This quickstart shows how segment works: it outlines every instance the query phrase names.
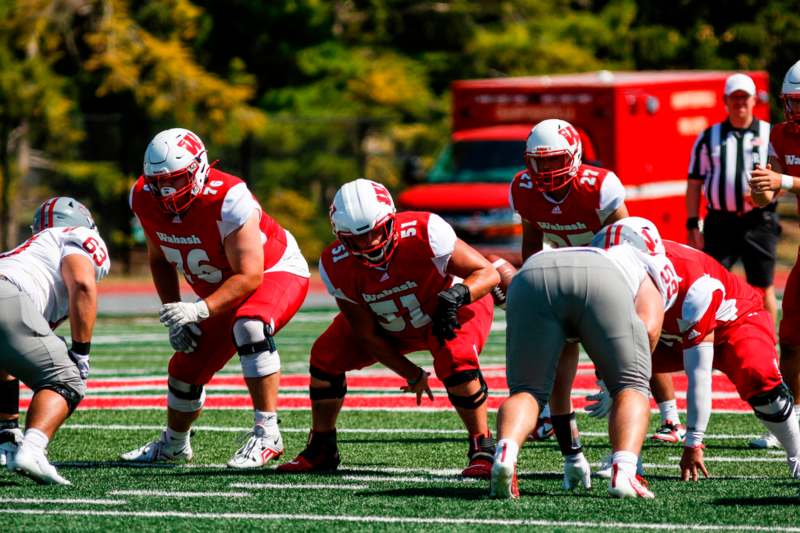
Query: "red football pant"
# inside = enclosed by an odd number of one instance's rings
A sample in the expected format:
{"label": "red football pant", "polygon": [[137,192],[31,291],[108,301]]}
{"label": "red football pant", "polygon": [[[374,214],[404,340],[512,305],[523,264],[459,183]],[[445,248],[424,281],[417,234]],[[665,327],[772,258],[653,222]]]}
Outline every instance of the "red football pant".
{"label": "red football pant", "polygon": [[168,371],[170,376],[187,383],[197,385],[205,385],[236,353],[232,329],[234,323],[241,318],[251,318],[260,320],[271,327],[273,336],[280,331],[296,313],[302,304],[308,291],[309,279],[286,272],[264,273],[262,284],[239,307],[201,322],[199,325],[202,332],[197,348],[192,353],[176,352],[170,360]]}
{"label": "red football pant", "polygon": [[[727,376],[735,386],[742,400],[748,400],[754,396],[770,391],[781,384],[782,379],[778,366],[778,356],[775,347],[774,325],[770,314],[763,309],[749,314],[729,325],[715,329],[714,357],[713,366]],[[653,355],[653,373],[684,371],[682,352],[679,345],[669,347],[659,343]]]}
{"label": "red football pant", "polygon": [[[479,369],[478,355],[482,350],[490,332],[494,309],[492,297],[488,295],[479,300],[461,308],[457,314],[462,328],[455,330],[456,337],[441,345],[438,340],[431,332],[431,327],[427,326],[422,335],[404,337],[401,332],[394,334],[387,333],[387,337],[402,354],[419,351],[429,351],[433,357],[435,374],[442,380],[459,372]],[[326,373],[336,375],[372,365],[379,362],[363,349],[356,339],[350,324],[340,312],[331,324],[315,342],[311,350],[310,365]]]}
{"label": "red football pant", "polygon": [[791,346],[800,347],[800,253],[798,259],[790,273],[784,292],[782,306],[782,317],[779,328],[779,337],[781,344],[785,344]]}

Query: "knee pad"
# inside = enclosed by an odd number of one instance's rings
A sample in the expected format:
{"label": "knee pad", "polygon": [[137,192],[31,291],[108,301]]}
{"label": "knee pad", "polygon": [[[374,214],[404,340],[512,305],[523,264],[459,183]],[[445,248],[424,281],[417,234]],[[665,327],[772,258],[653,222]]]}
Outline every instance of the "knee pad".
{"label": "knee pad", "polygon": [[752,407],[757,418],[769,422],[782,422],[788,419],[793,413],[794,398],[791,392],[785,383],[782,383],[770,391],[760,394],[748,399],[748,402]]}
{"label": "knee pad", "polygon": [[169,375],[168,380],[168,406],[176,411],[181,412],[190,413],[198,411],[203,407],[205,399],[205,391],[203,385],[195,385],[184,382]]}
{"label": "knee pad", "polygon": [[241,318],[234,323],[233,330],[234,338],[243,372],[244,378],[252,378],[268,376],[280,370],[280,358],[271,334],[272,328],[259,320],[248,318]]}
{"label": "knee pad", "polygon": [[448,388],[470,382],[476,379],[479,381],[480,389],[475,393],[469,396],[462,396],[453,394],[448,390],[448,398],[453,406],[468,409],[476,409],[482,405],[488,398],[488,386],[484,379],[480,370],[470,370],[456,373],[443,380],[444,385]]}
{"label": "knee pad", "polygon": [[329,382],[331,386],[326,388],[317,388],[309,387],[309,392],[311,400],[343,399],[347,392],[347,387],[345,374],[343,373],[336,375],[327,373],[313,366],[310,366],[310,375],[317,379]]}
{"label": "knee pad", "polygon": [[69,416],[75,410],[85,395],[71,388],[61,384],[53,384],[51,385],[44,385],[39,390],[50,390],[62,396],[67,403],[69,410]]}

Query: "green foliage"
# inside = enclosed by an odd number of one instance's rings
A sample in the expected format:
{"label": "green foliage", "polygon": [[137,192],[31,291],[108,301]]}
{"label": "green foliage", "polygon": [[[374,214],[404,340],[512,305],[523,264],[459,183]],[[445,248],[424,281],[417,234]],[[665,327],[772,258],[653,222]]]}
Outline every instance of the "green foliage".
{"label": "green foliage", "polygon": [[[115,0],[80,2],[20,0],[0,3],[0,144],[11,151],[0,150],[0,195],[10,207],[19,188],[15,177],[42,174],[58,186],[73,182],[93,198],[116,196],[113,205],[124,205],[118,185],[139,173],[143,146],[158,129],[179,125],[196,130],[208,143],[211,157],[224,156],[223,167],[244,176],[263,199],[292,190],[314,207],[299,209],[291,216],[311,228],[309,249],[318,249],[313,239],[325,240],[326,207],[337,185],[359,176],[370,176],[401,188],[401,169],[409,156],[418,156],[426,168],[448,134],[449,84],[453,79],[582,71],[598,69],[766,69],[771,73],[772,95],[800,49],[800,14],[793,0],[731,0],[723,8],[694,0],[671,3],[629,0],[508,0],[420,2],[415,0],[292,1],[288,2],[185,0]],[[116,231],[128,233],[127,221],[120,215],[113,222]],[[32,149],[44,167],[25,159]],[[0,201],[0,225],[8,222]],[[54,167],[62,174],[51,180]]]}

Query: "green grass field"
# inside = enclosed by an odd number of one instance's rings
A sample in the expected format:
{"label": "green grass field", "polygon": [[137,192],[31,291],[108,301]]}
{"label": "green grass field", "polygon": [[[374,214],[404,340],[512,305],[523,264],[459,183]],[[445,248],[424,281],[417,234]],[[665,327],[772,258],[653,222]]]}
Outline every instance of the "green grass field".
{"label": "green grass field", "polygon": [[[406,411],[345,411],[340,418],[341,471],[331,475],[276,475],[271,469],[232,471],[223,466],[238,446],[239,433],[249,427],[253,417],[248,409],[208,410],[201,417],[192,441],[196,456],[191,465],[131,466],[117,463],[118,454],[141,445],[158,434],[165,421],[162,410],[77,410],[50,446],[50,458],[74,485],[70,487],[40,487],[27,479],[5,472],[0,473],[1,531],[77,531],[140,530],[197,531],[223,528],[226,532],[260,530],[478,530],[532,526],[545,531],[680,529],[767,531],[800,531],[798,484],[790,480],[782,453],[747,450],[746,441],[762,430],[753,415],[713,415],[707,442],[707,465],[713,478],[693,484],[677,481],[679,446],[646,445],[643,456],[656,501],[621,501],[608,498],[605,480],[595,480],[594,490],[572,494],[561,491],[561,459],[555,442],[531,443],[520,454],[520,501],[495,501],[487,498],[487,482],[465,481],[457,475],[466,463],[466,437],[454,412]],[[165,375],[169,351],[164,329],[153,319],[105,319],[99,321],[93,346],[93,378],[123,378]],[[330,310],[301,313],[277,338],[286,373],[305,374],[310,345],[331,319]],[[310,420],[307,410],[283,411],[280,416],[288,460],[303,448]],[[598,463],[608,450],[604,422],[578,415],[589,462]],[[484,364],[502,364],[505,340],[501,330],[494,332],[483,358]],[[122,393],[103,392],[103,396],[126,395],[164,396],[163,388],[148,386]],[[237,359],[221,372],[233,375],[240,373]],[[208,394],[242,394],[241,390],[220,389]],[[367,390],[358,393],[380,395],[385,392]],[[296,390],[287,394],[301,396],[304,392]]]}

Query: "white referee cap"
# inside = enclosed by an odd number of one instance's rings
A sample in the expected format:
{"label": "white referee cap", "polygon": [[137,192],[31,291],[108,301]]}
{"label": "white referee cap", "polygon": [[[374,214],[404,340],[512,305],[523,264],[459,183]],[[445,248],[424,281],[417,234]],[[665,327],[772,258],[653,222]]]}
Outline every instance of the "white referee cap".
{"label": "white referee cap", "polygon": [[747,74],[737,73],[728,77],[725,84],[724,95],[728,96],[737,91],[743,91],[752,96],[756,94],[756,89],[754,81]]}

